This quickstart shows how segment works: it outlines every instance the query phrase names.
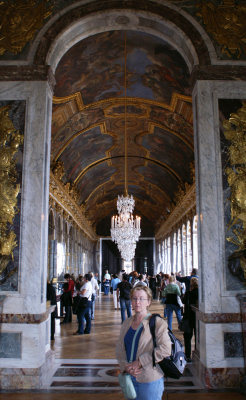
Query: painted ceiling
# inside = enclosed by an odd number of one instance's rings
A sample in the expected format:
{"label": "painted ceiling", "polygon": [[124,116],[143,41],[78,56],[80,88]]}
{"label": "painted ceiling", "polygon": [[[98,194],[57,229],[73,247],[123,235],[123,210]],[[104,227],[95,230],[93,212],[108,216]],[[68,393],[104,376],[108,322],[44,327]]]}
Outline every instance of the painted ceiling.
{"label": "painted ceiling", "polygon": [[[135,215],[140,215],[142,219],[142,236],[152,236],[162,221],[166,219],[177,200],[177,193],[193,180],[193,164],[194,160],[191,91],[187,67],[179,53],[163,40],[151,35],[134,31],[111,31],[92,36],[76,44],[64,54],[57,67],[55,75],[56,81],[53,104],[51,165],[53,169],[60,162],[64,168],[63,183],[73,184],[78,193],[78,202],[86,210],[86,215],[99,235],[110,236],[110,217],[117,213],[116,204],[118,194],[123,194],[126,185],[129,193],[135,197]],[[125,173],[125,160],[128,168],[127,177]],[[124,155],[127,148],[127,159]]]}

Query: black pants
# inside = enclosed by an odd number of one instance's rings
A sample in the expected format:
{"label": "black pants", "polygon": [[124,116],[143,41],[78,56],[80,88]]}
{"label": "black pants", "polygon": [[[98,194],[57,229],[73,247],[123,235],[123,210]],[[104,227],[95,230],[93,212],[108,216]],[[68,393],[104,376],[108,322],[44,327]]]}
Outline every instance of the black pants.
{"label": "black pants", "polygon": [[184,333],[184,340],[185,350],[185,354],[187,358],[191,358],[191,342],[193,335],[193,331],[195,336],[195,342],[196,340],[196,332],[195,327],[191,327],[191,331],[190,332]]}
{"label": "black pants", "polygon": [[63,321],[65,323],[72,322],[72,309],[71,305],[65,305],[65,317]]}

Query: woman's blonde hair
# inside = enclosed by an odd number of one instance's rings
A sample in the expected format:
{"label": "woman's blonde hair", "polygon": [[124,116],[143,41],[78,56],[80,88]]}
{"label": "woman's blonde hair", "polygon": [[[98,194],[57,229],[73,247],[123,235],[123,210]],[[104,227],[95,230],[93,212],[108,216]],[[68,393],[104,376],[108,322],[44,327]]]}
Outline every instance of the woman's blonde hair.
{"label": "woman's blonde hair", "polygon": [[194,277],[192,277],[190,281],[190,290],[195,289],[193,288],[198,288],[198,278]]}
{"label": "woman's blonde hair", "polygon": [[134,295],[135,292],[138,291],[142,290],[143,291],[147,294],[147,297],[150,303],[152,302],[152,292],[149,288],[149,287],[141,285],[137,286],[135,286],[131,291],[130,298],[132,299]]}
{"label": "woman's blonde hair", "polygon": [[171,275],[169,278],[169,283],[175,282],[175,280],[176,280],[174,275]]}

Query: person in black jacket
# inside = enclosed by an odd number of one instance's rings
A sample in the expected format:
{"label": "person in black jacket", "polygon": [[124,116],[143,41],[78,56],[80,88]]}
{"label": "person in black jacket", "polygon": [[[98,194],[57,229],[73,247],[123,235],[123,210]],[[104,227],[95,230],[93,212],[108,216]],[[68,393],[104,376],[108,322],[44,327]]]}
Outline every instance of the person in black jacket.
{"label": "person in black jacket", "polygon": [[53,340],[54,340],[55,328],[55,319],[57,316],[57,309],[56,292],[55,288],[52,284],[52,282],[48,281],[47,282],[47,300],[51,302],[49,303],[56,306],[54,311],[51,314],[51,334],[50,339]]}
{"label": "person in black jacket", "polygon": [[186,322],[183,329],[184,335],[185,353],[187,361],[191,363],[191,341],[194,333],[196,341],[196,318],[195,311],[193,311],[191,305],[198,307],[198,280],[195,276],[190,279],[190,290],[185,293],[183,301],[184,307],[183,324],[185,320]]}
{"label": "person in black jacket", "polygon": [[132,287],[131,283],[129,283],[127,274],[123,274],[122,278],[122,282],[119,283],[117,287],[117,299],[120,303],[121,312],[121,316],[122,324],[126,317],[125,314],[126,310],[127,312],[127,318],[131,317],[132,313],[132,309],[131,304],[130,295]]}
{"label": "person in black jacket", "polygon": [[190,281],[193,277],[198,278],[198,272],[197,268],[193,268],[191,274],[191,275],[183,277],[179,276],[177,273],[176,278],[176,279],[178,282],[185,283],[186,287],[186,291],[189,291],[190,287]]}

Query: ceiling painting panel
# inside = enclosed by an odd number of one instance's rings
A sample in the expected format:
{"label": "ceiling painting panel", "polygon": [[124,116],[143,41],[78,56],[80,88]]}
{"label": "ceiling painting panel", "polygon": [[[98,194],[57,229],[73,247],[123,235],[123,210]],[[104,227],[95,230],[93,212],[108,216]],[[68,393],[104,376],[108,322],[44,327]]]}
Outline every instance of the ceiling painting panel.
{"label": "ceiling painting panel", "polygon": [[110,136],[102,134],[100,127],[95,127],[95,128],[85,132],[83,134],[79,135],[72,140],[64,150],[62,154],[59,159],[63,163],[66,170],[66,174],[68,181],[75,181],[81,170],[85,169],[88,165],[92,164],[99,159],[105,158],[106,151],[112,146],[112,139]]}
{"label": "ceiling painting panel", "polygon": [[57,67],[52,128],[52,161],[54,167],[59,160],[63,163],[65,172],[63,179],[64,183],[74,183],[79,194],[80,203],[85,206],[86,214],[95,228],[105,226],[105,236],[110,235],[110,224],[101,222],[109,220],[116,211],[117,194],[124,194],[126,184],[125,165],[127,161],[127,177],[128,193],[133,195],[135,200],[135,212],[141,216],[144,226],[153,233],[154,226],[159,224],[160,218],[165,219],[174,201],[175,193],[191,181],[190,166],[194,159],[193,148],[193,121],[188,72],[185,63],[179,54],[161,39],[142,32],[127,31],[126,36],[127,51],[126,66],[126,88],[124,78],[124,31],[111,31],[92,36],[73,46],[63,57]]}
{"label": "ceiling painting panel", "polygon": [[[62,97],[80,91],[84,104],[88,104],[112,97],[124,97],[124,32],[118,31],[111,31],[89,37],[73,46],[62,58],[56,70],[56,81],[55,96]],[[127,70],[126,80],[127,96],[145,98],[170,103],[173,91],[187,95],[191,94],[189,87],[188,71],[184,61],[177,51],[173,49],[164,41],[154,36],[142,32],[129,31],[126,38]]]}

